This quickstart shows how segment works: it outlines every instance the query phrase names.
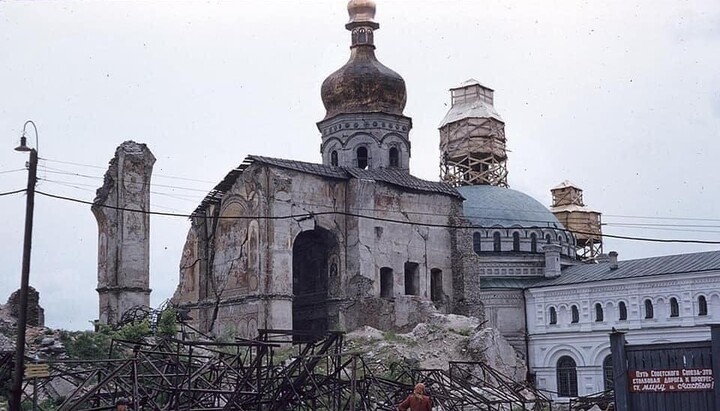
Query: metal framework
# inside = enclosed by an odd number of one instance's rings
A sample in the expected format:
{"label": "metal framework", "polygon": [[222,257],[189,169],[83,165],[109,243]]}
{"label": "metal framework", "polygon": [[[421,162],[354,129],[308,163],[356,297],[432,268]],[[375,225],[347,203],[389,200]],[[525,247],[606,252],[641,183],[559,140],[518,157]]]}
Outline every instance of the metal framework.
{"label": "metal framework", "polygon": [[[284,330],[259,330],[259,336],[253,340],[239,340],[227,343],[212,341],[189,341],[172,338],[156,339],[154,343],[114,340],[107,360],[99,361],[58,360],[43,362],[49,365],[49,376],[24,381],[23,392],[25,402],[42,397],[56,400],[58,410],[111,410],[119,398],[129,398],[135,410],[253,410],[257,411],[302,410],[393,410],[410,393],[415,382],[424,382],[436,406],[444,410],[485,410],[489,411],[534,410],[550,410],[550,400],[527,385],[516,383],[484,364],[471,362],[451,362],[448,370],[410,369],[403,365],[366,361],[360,352],[343,352],[343,332],[329,332],[322,335]],[[71,393],[63,398],[56,388],[63,385],[72,387]]]}
{"label": "metal framework", "polygon": [[569,407],[570,411],[579,411],[588,410],[597,405],[601,411],[615,411],[615,399],[613,390],[609,390],[585,396],[573,398],[569,400]]}

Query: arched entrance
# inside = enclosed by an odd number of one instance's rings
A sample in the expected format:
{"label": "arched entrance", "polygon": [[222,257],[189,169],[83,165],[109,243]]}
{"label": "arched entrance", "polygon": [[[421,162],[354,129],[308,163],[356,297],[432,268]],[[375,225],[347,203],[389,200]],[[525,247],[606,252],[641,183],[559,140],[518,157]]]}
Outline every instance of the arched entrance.
{"label": "arched entrance", "polygon": [[292,310],[293,330],[300,331],[310,331],[314,333],[323,333],[327,331],[329,323],[328,318],[329,277],[338,275],[339,268],[337,258],[333,258],[337,250],[337,243],[333,235],[328,231],[320,228],[302,232],[296,238],[293,245],[293,292],[294,296]]}

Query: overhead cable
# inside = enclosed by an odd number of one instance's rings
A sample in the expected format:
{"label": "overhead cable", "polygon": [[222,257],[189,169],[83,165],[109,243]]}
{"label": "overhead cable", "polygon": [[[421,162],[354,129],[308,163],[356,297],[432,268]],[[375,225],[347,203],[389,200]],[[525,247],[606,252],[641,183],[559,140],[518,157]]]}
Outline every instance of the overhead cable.
{"label": "overhead cable", "polygon": [[[124,211],[163,216],[189,218],[216,219],[263,220],[281,220],[288,219],[303,220],[317,216],[330,215],[338,215],[400,224],[429,227],[456,229],[491,229],[496,227],[486,227],[469,224],[463,225],[440,224],[423,222],[417,222],[365,215],[361,214],[341,211],[313,212],[275,216],[217,216],[193,215],[132,209],[121,207],[107,205],[97,204],[88,201],[36,191],[38,194],[53,198],[84,204]],[[607,234],[602,234],[603,237],[639,241],[670,243],[715,244],[720,245],[720,241],[685,239],[667,239],[627,236]],[[546,227],[551,229],[576,234],[595,235],[598,233],[593,233],[578,231],[572,231],[562,228]],[[543,227],[503,227],[507,228],[534,229]]]}
{"label": "overhead cable", "polygon": [[0,193],[0,196],[4,196],[16,194],[26,191],[26,189],[21,189],[19,190],[18,190],[7,192]]}

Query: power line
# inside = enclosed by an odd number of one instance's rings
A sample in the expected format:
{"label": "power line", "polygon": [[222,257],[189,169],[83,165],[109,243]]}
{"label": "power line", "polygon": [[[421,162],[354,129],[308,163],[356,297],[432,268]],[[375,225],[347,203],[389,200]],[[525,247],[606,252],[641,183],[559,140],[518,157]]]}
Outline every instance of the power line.
{"label": "power line", "polygon": [[[508,218],[496,216],[480,216],[469,214],[465,215],[469,218],[482,218],[492,220],[498,220],[529,223],[537,223],[543,226],[551,225],[556,223],[546,219],[542,220],[538,220],[514,218]],[[520,211],[527,213],[549,214],[549,211],[540,211],[503,208],[466,206],[465,208],[469,209],[476,208],[476,209],[505,211],[511,210]],[[207,190],[194,189],[182,187],[158,184],[151,184],[151,187],[156,187],[169,188],[207,193]],[[71,175],[95,179],[101,179],[100,177],[68,172],[60,170],[60,171],[46,171],[53,174]],[[411,211],[402,211],[401,213],[414,215],[445,216],[445,214],[427,212]],[[360,211],[385,212],[396,212],[400,213],[400,211],[389,210],[373,208],[355,208]],[[317,207],[324,207],[332,209],[334,207],[324,204],[302,203],[295,203],[299,204]],[[197,204],[200,200],[195,197],[187,198],[176,198],[181,200],[194,202]],[[581,217],[567,218],[568,221],[576,221],[581,222],[586,221]],[[173,194],[151,191],[151,193],[172,197]],[[81,183],[72,183],[78,185],[85,185]],[[52,170],[59,170],[57,169],[49,168]],[[44,181],[52,181],[46,179]]]}
{"label": "power line", "polygon": [[667,224],[645,223],[631,223],[620,222],[616,223],[605,223],[602,225],[622,226],[645,227],[676,227],[699,228],[720,228],[720,225],[715,225],[693,224]]}
{"label": "power line", "polygon": [[[72,188],[81,191],[86,192],[95,193],[95,190],[92,190],[64,182],[49,180],[45,179],[41,179],[41,181],[48,182]],[[175,208],[170,207],[159,204],[153,201],[151,204],[155,207],[158,208],[171,211],[182,212]],[[175,197],[171,195],[167,195],[168,197],[172,197],[181,200],[185,199]],[[153,194],[163,195],[163,193],[155,193]],[[186,200],[184,201],[192,201],[190,200]],[[84,185],[87,186],[92,186],[90,185]]]}
{"label": "power line", "polygon": [[[95,193],[98,187],[97,185],[55,180],[44,178],[39,178],[38,180],[55,184],[71,187],[83,191]],[[200,200],[197,196],[177,194],[173,193],[168,193],[156,191],[151,190],[149,193],[172,198],[183,201],[191,202],[197,204]],[[94,189],[80,188],[82,187],[89,187]]]}
{"label": "power line", "polygon": [[[99,166],[80,163],[70,162],[51,159],[41,158],[43,160],[48,162],[64,164],[97,169],[105,170],[109,167],[103,167]],[[216,182],[212,181],[183,177],[175,176],[160,174],[153,173],[153,177],[158,177],[196,182],[212,184],[216,184]]]}
{"label": "power line", "polygon": [[703,221],[720,222],[720,219],[712,218],[702,218],[680,217],[668,217],[646,216],[620,215],[607,214],[603,214],[604,217],[627,218],[647,219],[662,220],[674,220],[697,221]]}
{"label": "power line", "polygon": [[[498,216],[465,214],[465,218],[475,219],[510,221],[517,223],[537,224],[537,228],[547,228],[555,222],[545,219],[541,220],[525,219],[514,217],[510,218]],[[701,225],[663,224],[645,223],[605,222],[600,225],[610,227],[629,227],[633,224],[639,228],[653,229],[649,227],[685,227],[708,228],[720,228],[718,225]],[[470,206],[462,207],[467,210],[478,209],[485,211],[491,210],[510,211],[516,211],[525,213],[548,214],[548,210],[528,210],[516,208],[501,208]],[[434,213],[430,212],[408,211],[400,211],[372,208],[355,208],[359,211],[384,212],[394,212],[409,215],[445,216],[445,214]],[[189,196],[185,196],[181,197],[174,193],[168,193],[150,190],[152,194],[173,198],[178,200],[196,203],[200,201],[197,197]],[[155,184],[151,184],[151,186],[200,192],[204,193],[208,191],[168,185]],[[48,169],[59,171],[48,171],[51,173],[79,176],[88,178],[99,179],[99,177],[67,172],[58,169],[50,168]],[[565,218],[565,222],[575,222],[582,223],[588,221],[581,216]],[[315,207],[324,207],[330,209],[335,207],[326,204],[295,203]],[[713,231],[701,230],[675,230],[667,229],[666,231],[695,232],[702,233],[714,233]],[[68,182],[62,182],[45,179],[42,180],[48,181],[76,188]],[[95,186],[79,183],[72,183],[72,184],[91,187]],[[703,221],[712,219],[696,219]],[[167,209],[171,209],[168,207],[161,207]]]}
{"label": "power line", "polygon": [[[498,220],[528,223],[537,223],[546,226],[549,224],[554,224],[554,222],[546,219],[540,220],[500,217],[502,216],[480,215],[466,214],[465,217],[470,218],[477,218],[489,220]],[[546,215],[550,213],[548,210],[530,210],[515,208],[500,208],[492,207],[464,206],[464,209],[474,209],[506,211],[516,211],[531,214],[541,214]],[[52,174],[69,175],[95,179],[101,179],[101,177],[87,175],[51,168],[46,169],[58,171],[46,171]],[[207,193],[207,190],[195,189],[169,185],[155,184],[151,184],[151,187],[159,187]],[[183,201],[200,202],[196,197],[185,198],[175,197],[169,193],[151,191],[151,193],[178,199]],[[443,214],[427,212],[407,211],[403,213],[415,215],[444,216]],[[392,212],[392,210],[375,209],[367,208],[357,208],[357,210],[379,212]],[[576,217],[570,217],[565,220],[569,221],[582,222],[587,221],[581,216]],[[323,204],[300,203],[311,206],[332,208],[334,207]],[[84,185],[80,183],[72,183],[78,185]],[[607,225],[610,223],[605,223],[602,225]],[[52,181],[47,179],[44,181]]]}
{"label": "power line", "polygon": [[[608,217],[625,219],[630,218],[657,220],[664,220],[720,222],[720,219],[710,218],[674,217],[642,216],[600,213],[604,219]],[[508,211],[516,211],[531,214],[545,214],[552,212],[548,210],[531,210],[516,208],[482,207],[469,205],[463,205],[464,210],[474,209]],[[44,166],[45,172],[77,176],[85,178],[103,179],[103,177],[71,172],[65,170]],[[466,217],[526,222],[530,223],[534,222],[546,224],[551,222],[546,220],[535,220],[486,216],[474,216],[468,213]],[[178,186],[157,184],[151,184],[151,186],[207,193],[212,190],[191,188]],[[217,182],[157,174],[153,173],[153,177],[162,177],[174,179],[207,183],[213,184]],[[43,158],[44,161],[102,169],[106,168],[91,165]],[[435,213],[407,212],[408,214],[423,215],[444,215]],[[586,220],[581,217],[569,217],[568,221],[576,221],[581,222]],[[360,209],[367,211],[385,211],[387,210],[369,209]],[[605,222],[601,225],[610,225],[614,222]],[[311,204],[315,206],[323,206],[325,205]],[[709,228],[715,228],[718,226],[706,227]],[[162,195],[168,195],[167,193],[159,194]]]}
{"label": "power line", "polygon": [[19,190],[18,190],[7,192],[0,193],[0,197],[3,196],[11,195],[19,193],[24,192],[27,190],[25,189],[21,189]]}
{"label": "power line", "polygon": [[72,165],[91,168],[100,169],[104,170],[108,168],[99,166],[72,162],[57,160],[42,157],[39,159],[41,159],[48,162],[64,164]]}
{"label": "power line", "polygon": [[[311,212],[278,216],[211,216],[182,214],[130,209],[121,207],[107,205],[95,204],[87,201],[36,191],[39,194],[49,197],[68,201],[124,211],[155,215],[174,217],[214,219],[269,220],[276,220],[293,219],[301,221],[318,216],[327,215],[339,215],[349,217],[362,218],[371,220],[410,225],[439,228],[460,229],[492,229],[496,227],[485,227],[473,225],[455,225],[418,222],[371,216],[361,214],[339,211],[317,212]],[[603,237],[638,241],[670,243],[713,244],[720,245],[720,241],[685,239],[666,239],[603,234]],[[570,232],[570,230],[558,228],[552,228],[555,230],[578,234],[593,235],[597,234],[579,231]],[[536,228],[538,227],[503,227],[503,229],[512,228],[521,229]]]}
{"label": "power line", "polygon": [[[103,180],[103,177],[70,172],[60,170],[46,167],[41,167],[41,170],[51,174],[56,174],[74,176],[98,180]],[[209,191],[206,189],[199,189],[168,185],[159,184],[151,183],[150,186],[155,187],[169,188],[197,192],[206,193]],[[143,184],[141,183],[131,183],[134,184]]]}
{"label": "power line", "polygon": [[25,168],[22,168],[18,169],[8,170],[0,171],[0,174],[6,174],[16,172],[23,171],[27,170]]}
{"label": "power line", "polygon": [[647,230],[666,231],[680,232],[695,233],[720,233],[720,231],[714,230],[708,230],[688,229],[674,228],[652,227],[639,227],[634,225],[630,226],[625,226],[621,224],[616,225],[612,225],[612,227],[622,228],[639,229]]}

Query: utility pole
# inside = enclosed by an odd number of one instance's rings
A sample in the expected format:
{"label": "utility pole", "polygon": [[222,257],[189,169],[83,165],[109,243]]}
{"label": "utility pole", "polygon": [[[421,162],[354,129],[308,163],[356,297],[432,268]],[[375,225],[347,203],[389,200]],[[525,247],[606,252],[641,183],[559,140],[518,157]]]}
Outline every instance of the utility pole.
{"label": "utility pole", "polygon": [[31,252],[35,186],[37,181],[38,149],[28,147],[26,143],[25,130],[28,124],[32,125],[35,130],[36,142],[36,147],[38,146],[37,137],[37,129],[32,121],[27,121],[23,127],[23,132],[20,145],[14,150],[24,152],[29,152],[28,174],[25,223],[20,293],[18,312],[18,319],[15,360],[12,387],[10,391],[10,411],[21,411],[22,389],[22,383],[24,371],[24,364],[27,317],[28,295]]}

